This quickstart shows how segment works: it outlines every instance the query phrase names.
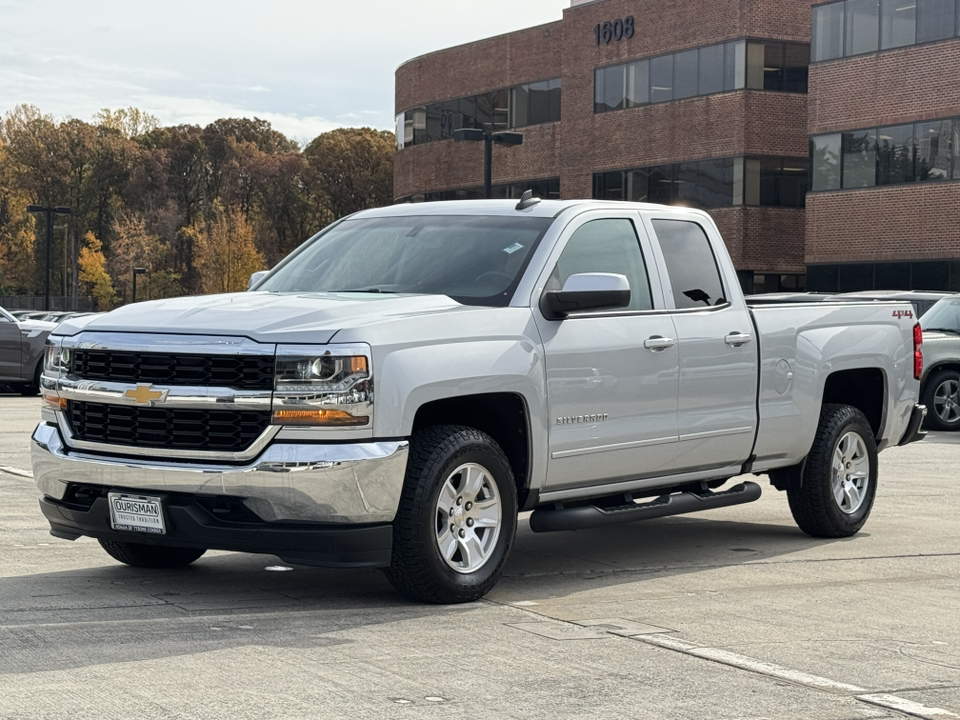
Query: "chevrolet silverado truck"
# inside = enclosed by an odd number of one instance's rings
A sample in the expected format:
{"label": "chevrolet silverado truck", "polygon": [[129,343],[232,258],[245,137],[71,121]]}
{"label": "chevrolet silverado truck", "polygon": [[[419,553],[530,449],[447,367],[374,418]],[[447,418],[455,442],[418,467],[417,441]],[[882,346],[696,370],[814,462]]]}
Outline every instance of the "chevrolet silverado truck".
{"label": "chevrolet silverado truck", "polygon": [[919,439],[925,410],[918,402],[922,336],[903,303],[818,303],[747,307],[719,232],[708,214],[688,208],[588,200],[546,201],[526,197],[517,201],[472,201],[401,205],[358,212],[322,230],[244,292],[146,302],[61,324],[49,340],[43,377],[43,417],[32,438],[32,461],[43,512],[57,538],[94,537],[114,559],[139,567],[174,567],[194,562],[208,549],[266,553],[309,566],[381,566],[396,589],[422,602],[451,603],[475,600],[493,588],[508,558],[522,511],[535,532],[572,530],[746,503],[759,498],[761,486],[738,475],[766,475],[786,497],[799,529],[815,537],[850,537],[867,521],[877,491],[877,451]]}
{"label": "chevrolet silverado truck", "polygon": [[0,387],[7,386],[24,395],[37,395],[42,371],[45,343],[48,336],[55,326],[55,323],[32,320],[20,320],[0,307]]}

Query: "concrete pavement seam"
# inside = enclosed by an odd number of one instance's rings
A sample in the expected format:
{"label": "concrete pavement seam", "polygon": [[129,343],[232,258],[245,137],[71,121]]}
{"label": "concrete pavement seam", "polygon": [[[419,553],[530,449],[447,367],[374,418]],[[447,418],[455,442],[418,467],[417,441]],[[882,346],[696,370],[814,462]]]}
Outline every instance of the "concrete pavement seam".
{"label": "concrete pavement seam", "polygon": [[29,471],[7,466],[0,466],[0,471],[16,476],[31,480],[33,479],[33,474]]}

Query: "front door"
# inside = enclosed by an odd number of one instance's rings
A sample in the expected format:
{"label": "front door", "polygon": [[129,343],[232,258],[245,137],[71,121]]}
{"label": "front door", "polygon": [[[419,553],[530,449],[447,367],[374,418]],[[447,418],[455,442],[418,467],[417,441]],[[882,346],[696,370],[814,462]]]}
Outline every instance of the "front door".
{"label": "front door", "polygon": [[21,380],[21,332],[19,326],[4,314],[0,314],[0,380]]}
{"label": "front door", "polygon": [[676,472],[708,472],[712,469],[727,468],[744,463],[751,453],[757,427],[756,403],[758,370],[757,338],[749,313],[738,292],[732,302],[726,291],[736,281],[735,277],[724,278],[713,252],[708,234],[712,233],[714,243],[722,242],[711,224],[651,216],[650,225],[657,238],[665,265],[665,293],[675,309],[671,312],[679,344],[680,377],[678,411],[679,443],[677,449]]}
{"label": "front door", "polygon": [[556,250],[545,290],[560,289],[570,274],[596,272],[624,274],[632,289],[630,307],[614,311],[573,314],[560,321],[546,320],[535,307],[536,320],[544,344],[549,418],[549,457],[545,490],[554,491],[574,487],[666,474],[672,470],[677,437],[678,354],[672,318],[663,312],[662,292],[655,273],[648,277],[646,260],[651,251],[638,214],[606,211],[579,217],[566,229]]}

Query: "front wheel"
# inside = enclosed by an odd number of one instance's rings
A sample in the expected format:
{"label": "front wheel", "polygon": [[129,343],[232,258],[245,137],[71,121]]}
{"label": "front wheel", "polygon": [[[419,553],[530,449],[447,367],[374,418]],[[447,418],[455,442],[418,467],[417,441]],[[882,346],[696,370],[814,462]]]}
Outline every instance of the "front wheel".
{"label": "front wheel", "polygon": [[849,405],[828,404],[823,406],[815,439],[807,459],[800,484],[786,489],[792,516],[801,530],[814,537],[836,538],[852,536],[864,525],[871,511],[877,488],[877,453],[875,439],[868,421],[861,411]]}
{"label": "front wheel", "polygon": [[130,566],[145,568],[172,568],[185,566],[195,561],[205,553],[205,549],[170,547],[103,539],[99,539],[99,543],[108,554],[115,559]]}
{"label": "front wheel", "polygon": [[939,430],[952,431],[960,429],[960,372],[948,369],[935,372],[926,381],[923,392],[923,400],[928,409],[927,422],[930,427]]}
{"label": "front wheel", "polygon": [[495,585],[501,574],[515,535],[517,522],[517,494],[513,475],[507,458],[492,437],[475,429],[458,426],[435,426],[418,431],[413,437],[404,488],[394,523],[393,554],[387,577],[398,591],[416,600],[433,603],[461,603],[479,599]]}

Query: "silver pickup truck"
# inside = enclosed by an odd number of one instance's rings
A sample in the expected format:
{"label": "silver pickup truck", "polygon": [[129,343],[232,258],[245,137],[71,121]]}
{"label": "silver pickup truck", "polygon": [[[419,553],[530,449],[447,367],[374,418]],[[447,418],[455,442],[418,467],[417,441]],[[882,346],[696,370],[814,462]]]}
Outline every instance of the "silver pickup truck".
{"label": "silver pickup truck", "polygon": [[61,324],[49,341],[43,378],[43,416],[31,440],[34,473],[54,537],[94,536],[112,557],[136,567],[188,565],[210,548],[274,554],[292,564],[383,567],[396,589],[424,602],[454,603],[477,599],[493,588],[509,555],[521,511],[536,532],[578,529],[745,503],[759,498],[760,485],[730,478],[766,474],[785,495],[799,528],[816,537],[852,536],[865,524],[877,489],[877,451],[919,439],[925,408],[917,403],[922,362],[920,329],[907,314],[909,303],[796,304],[747,308],[727,252],[710,216],[697,210],[643,204],[525,199],[517,201],[474,201],[396,206],[357,213],[321,231],[243,293],[148,302]]}

